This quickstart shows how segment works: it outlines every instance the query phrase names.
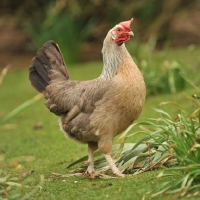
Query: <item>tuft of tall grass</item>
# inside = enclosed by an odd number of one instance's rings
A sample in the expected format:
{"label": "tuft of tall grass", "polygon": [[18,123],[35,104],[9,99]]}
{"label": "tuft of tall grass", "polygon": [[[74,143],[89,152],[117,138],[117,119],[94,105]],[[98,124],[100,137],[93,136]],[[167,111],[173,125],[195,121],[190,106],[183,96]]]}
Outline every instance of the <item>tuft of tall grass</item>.
{"label": "tuft of tall grass", "polygon": [[173,194],[177,197],[181,197],[185,196],[189,197],[194,196],[200,196],[200,104],[199,99],[195,94],[192,98],[187,95],[187,96],[192,102],[194,106],[194,110],[192,113],[188,113],[182,109],[181,110],[180,114],[178,114],[176,120],[172,123],[166,122],[164,131],[162,135],[166,135],[168,140],[168,145],[174,148],[172,152],[174,157],[177,161],[177,166],[172,168],[168,168],[163,172],[158,175],[158,178],[167,177],[175,177],[174,180],[170,179],[157,186],[151,197],[157,196],[161,194]]}
{"label": "tuft of tall grass", "polygon": [[166,93],[170,93],[175,94],[176,92],[184,90],[186,86],[186,82],[185,80],[181,75],[184,71],[183,72],[183,67],[181,64],[174,60],[168,60],[167,58],[163,59],[163,58],[159,59],[158,55],[155,59],[154,53],[155,54],[156,39],[155,37],[151,37],[148,42],[144,44],[139,42],[138,40],[130,41],[127,45],[127,47],[132,56],[133,56],[134,60],[140,69],[144,77],[146,83],[147,91],[147,96]]}
{"label": "tuft of tall grass", "polygon": [[33,49],[37,49],[41,48],[44,43],[49,40],[53,40],[58,43],[61,50],[65,59],[66,63],[73,63],[77,60],[78,54],[79,56],[81,46],[91,33],[91,31],[94,27],[97,21],[92,17],[88,18],[69,12],[70,11],[65,12],[61,10],[53,4],[49,4],[46,9],[45,14],[45,19],[39,24],[33,24],[30,22],[26,22],[24,26],[27,32],[30,37],[31,41],[29,48]]}

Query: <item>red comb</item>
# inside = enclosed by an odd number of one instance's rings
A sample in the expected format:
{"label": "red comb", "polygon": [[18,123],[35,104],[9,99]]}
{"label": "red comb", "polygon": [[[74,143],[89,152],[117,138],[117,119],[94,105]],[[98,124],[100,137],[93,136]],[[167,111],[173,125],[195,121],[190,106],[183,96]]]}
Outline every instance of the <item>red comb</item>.
{"label": "red comb", "polygon": [[132,23],[134,19],[132,17],[131,20],[125,21],[120,23],[120,25],[121,25],[126,29],[131,30],[130,26]]}

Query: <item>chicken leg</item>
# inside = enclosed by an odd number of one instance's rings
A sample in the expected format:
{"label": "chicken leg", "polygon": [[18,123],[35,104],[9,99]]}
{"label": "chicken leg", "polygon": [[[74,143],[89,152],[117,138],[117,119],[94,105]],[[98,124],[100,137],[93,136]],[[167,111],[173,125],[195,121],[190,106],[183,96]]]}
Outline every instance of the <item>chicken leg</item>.
{"label": "chicken leg", "polygon": [[110,152],[111,154],[112,146],[112,138],[109,137],[109,135],[105,135],[107,136],[101,138],[101,140],[99,140],[98,145],[99,150],[101,151],[109,165],[110,165],[110,167],[114,174],[120,177],[124,177],[125,175],[121,173],[117,167],[116,167],[115,163],[111,157]]}
{"label": "chicken leg", "polygon": [[115,163],[111,157],[110,154],[103,154],[106,160],[110,166],[110,167],[114,174],[120,177],[124,177],[125,175],[121,173],[117,167],[116,167]]}
{"label": "chicken leg", "polygon": [[90,175],[94,173],[95,173],[94,166],[94,150],[95,152],[98,148],[97,143],[92,142],[88,142],[88,167],[85,173],[85,174],[89,174]]}

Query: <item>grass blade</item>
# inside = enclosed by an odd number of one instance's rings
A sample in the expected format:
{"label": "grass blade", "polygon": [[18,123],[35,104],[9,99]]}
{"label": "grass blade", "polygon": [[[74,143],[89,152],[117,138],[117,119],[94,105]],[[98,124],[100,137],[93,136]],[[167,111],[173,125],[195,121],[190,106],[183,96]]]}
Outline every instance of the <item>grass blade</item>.
{"label": "grass blade", "polygon": [[25,102],[19,106],[9,113],[1,120],[0,124],[0,128],[9,121],[9,120],[22,111],[26,108],[39,100],[44,97],[43,94],[39,94],[37,95],[31,99]]}

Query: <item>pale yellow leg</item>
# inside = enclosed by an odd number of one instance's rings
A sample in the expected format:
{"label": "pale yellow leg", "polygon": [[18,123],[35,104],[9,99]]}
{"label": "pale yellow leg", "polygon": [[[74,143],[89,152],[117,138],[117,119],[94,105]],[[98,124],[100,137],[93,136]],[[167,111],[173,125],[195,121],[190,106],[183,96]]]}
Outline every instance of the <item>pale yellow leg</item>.
{"label": "pale yellow leg", "polygon": [[95,172],[94,167],[94,151],[97,150],[98,147],[96,143],[88,143],[88,167],[86,171],[87,174],[91,174]]}
{"label": "pale yellow leg", "polygon": [[94,151],[90,148],[88,148],[88,164],[87,173],[90,174],[94,173],[95,172],[94,167],[94,152],[93,154]]}
{"label": "pale yellow leg", "polygon": [[122,177],[126,176],[125,175],[121,173],[117,167],[116,167],[115,163],[111,157],[110,154],[103,154],[106,160],[109,164],[111,169],[115,175]]}

